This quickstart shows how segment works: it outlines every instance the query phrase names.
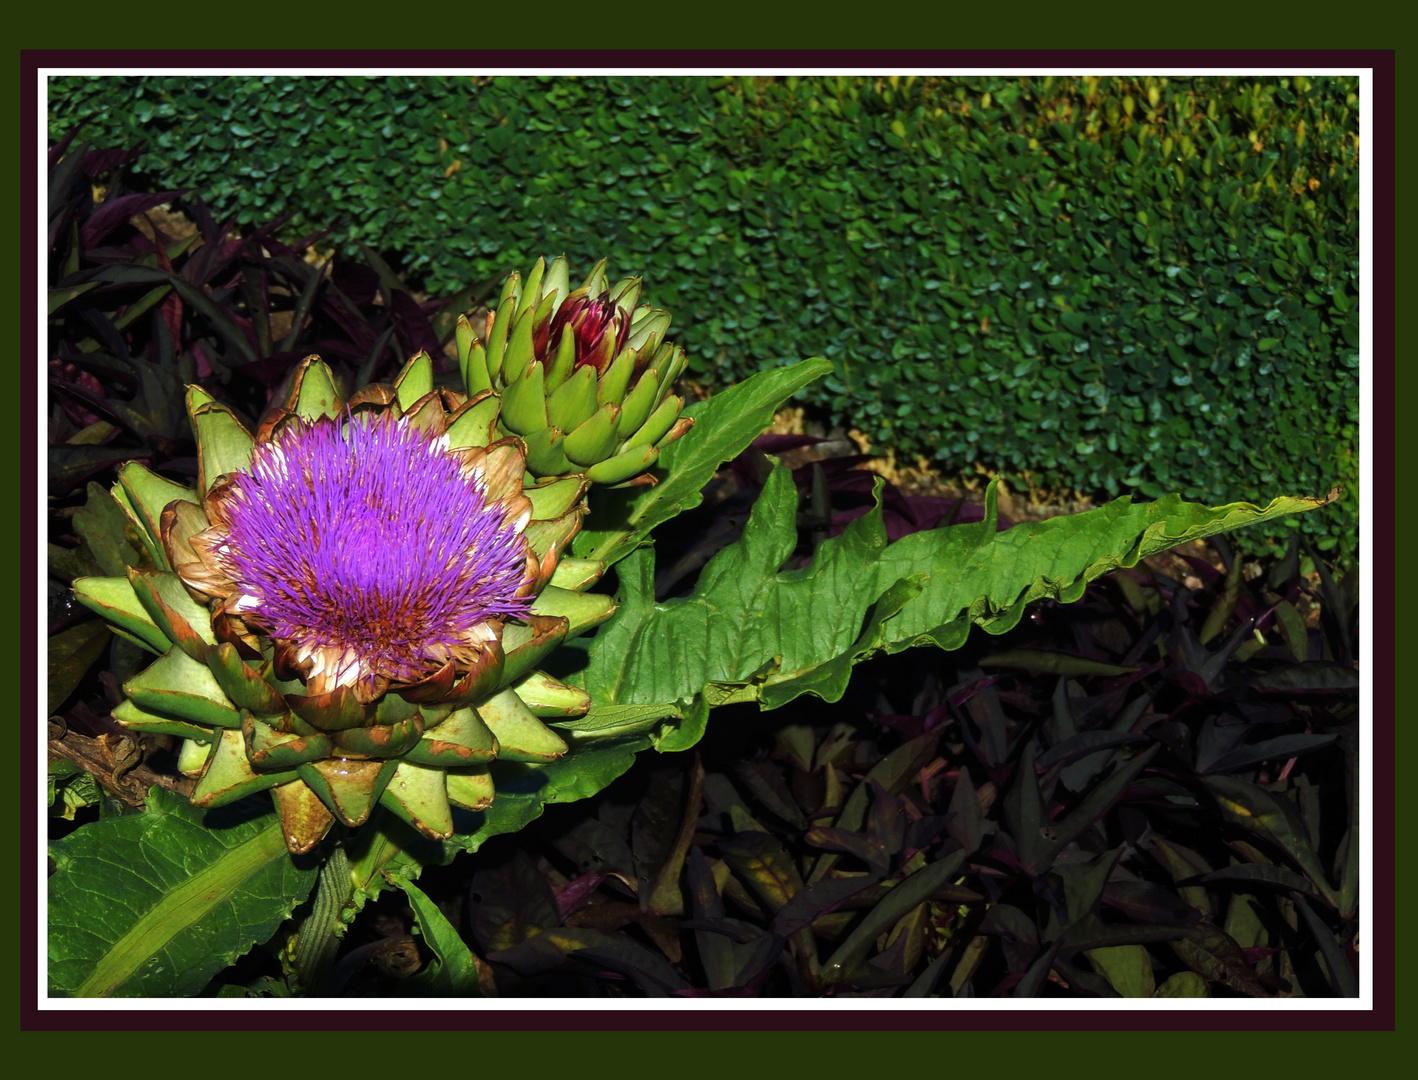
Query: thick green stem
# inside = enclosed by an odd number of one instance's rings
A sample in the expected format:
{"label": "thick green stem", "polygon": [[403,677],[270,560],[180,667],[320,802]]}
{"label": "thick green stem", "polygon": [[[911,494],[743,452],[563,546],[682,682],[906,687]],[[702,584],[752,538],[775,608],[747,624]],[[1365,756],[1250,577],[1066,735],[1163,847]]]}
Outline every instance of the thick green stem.
{"label": "thick green stem", "polygon": [[348,859],[343,845],[338,845],[322,867],[312,909],[301,925],[289,948],[293,990],[306,995],[320,995],[323,991],[346,926],[342,916],[353,897],[353,887]]}

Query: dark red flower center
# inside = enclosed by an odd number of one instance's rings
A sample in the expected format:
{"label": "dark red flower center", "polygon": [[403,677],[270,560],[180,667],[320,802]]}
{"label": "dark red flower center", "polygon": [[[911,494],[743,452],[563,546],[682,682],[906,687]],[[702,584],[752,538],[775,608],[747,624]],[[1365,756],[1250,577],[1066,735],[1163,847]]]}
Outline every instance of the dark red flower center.
{"label": "dark red flower center", "polygon": [[548,342],[553,351],[559,346],[563,333],[569,331],[575,335],[576,357],[575,363],[577,367],[590,363],[602,369],[599,359],[608,355],[602,351],[606,335],[612,335],[614,344],[607,357],[612,358],[619,354],[629,334],[631,318],[614,303],[606,300],[583,296],[569,298],[558,310],[551,320]]}

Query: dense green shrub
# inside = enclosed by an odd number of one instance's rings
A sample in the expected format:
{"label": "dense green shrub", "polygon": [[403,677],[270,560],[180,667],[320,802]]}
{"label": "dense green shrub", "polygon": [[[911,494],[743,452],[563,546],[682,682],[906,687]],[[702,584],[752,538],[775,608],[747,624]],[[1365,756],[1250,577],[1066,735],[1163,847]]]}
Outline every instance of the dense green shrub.
{"label": "dense green shrub", "polygon": [[90,141],[145,145],[138,168],[199,192],[216,211],[252,225],[284,212],[383,250],[430,291],[444,294],[561,251],[585,265],[610,249],[618,271],[644,274],[654,302],[675,311],[698,378],[715,385],[803,356],[826,355],[838,368],[813,399],[876,442],[959,469],[975,464],[1097,494],[1177,492],[1210,502],[1346,486],[1337,511],[1301,519],[1324,549],[1351,548],[1357,519],[1358,252],[1357,81],[1250,77],[970,79],[596,77],[62,77],[51,84],[51,134],[81,126]]}

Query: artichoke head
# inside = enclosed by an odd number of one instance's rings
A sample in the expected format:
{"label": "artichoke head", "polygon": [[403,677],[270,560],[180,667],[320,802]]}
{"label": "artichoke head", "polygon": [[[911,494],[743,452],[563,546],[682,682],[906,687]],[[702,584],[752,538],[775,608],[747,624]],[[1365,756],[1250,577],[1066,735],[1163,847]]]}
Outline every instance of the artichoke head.
{"label": "artichoke head", "polygon": [[541,719],[581,715],[590,697],[536,669],[559,643],[598,624],[615,610],[610,598],[584,592],[605,568],[562,556],[581,525],[588,479],[578,475],[532,482],[523,441],[499,430],[499,397],[486,390],[470,397],[433,387],[432,364],[420,353],[391,385],[374,384],[343,400],[327,366],[315,356],[302,361],[252,434],[229,409],[195,386],[186,398],[199,449],[199,486],[195,491],[129,462],[112,491],[136,527],[153,565],[118,577],[76,579],[73,592],[123,635],[159,657],[127,683],[114,717],[133,731],[181,737],[180,768],[195,780],[192,803],[213,808],[270,789],[291,853],[309,852],[336,822],[358,827],[381,804],[432,839],[453,834],[452,805],[480,811],[494,799],[494,761],[549,762],[568,747]]}

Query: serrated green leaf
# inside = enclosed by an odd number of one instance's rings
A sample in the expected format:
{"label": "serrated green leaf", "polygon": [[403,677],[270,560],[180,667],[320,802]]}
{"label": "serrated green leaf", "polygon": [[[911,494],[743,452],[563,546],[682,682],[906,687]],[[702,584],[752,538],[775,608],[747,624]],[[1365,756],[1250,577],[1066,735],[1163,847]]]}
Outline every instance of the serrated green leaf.
{"label": "serrated green leaf", "polygon": [[1029,602],[1047,597],[1069,602],[1079,599],[1089,581],[1184,541],[1322,504],[1322,500],[1277,499],[1263,510],[1243,503],[1208,509],[1173,497],[1138,506],[1123,498],[1092,512],[996,531],[994,486],[987,490],[984,522],[916,533],[888,545],[879,505],[820,546],[808,568],[782,570],[797,542],[797,494],[787,470],[775,466],[739,540],[706,564],[691,595],[656,604],[650,589],[653,578],[651,556],[643,553],[621,565],[620,614],[590,642],[584,684],[598,706],[691,701],[707,684],[744,685],[769,662],[781,658],[774,673],[763,678],[757,696],[766,707],[775,707],[808,690],[832,701],[843,691],[849,664],[876,650],[895,652],[920,643],[958,649],[973,623],[997,635],[1015,626]]}
{"label": "serrated green leaf", "polygon": [[276,814],[269,808],[254,818],[231,812],[202,812],[180,797],[155,786],[148,792],[145,813],[106,818],[77,830],[49,847],[57,869],[49,881],[49,992],[72,997],[190,996],[200,993],[212,976],[269,936],[307,895],[318,877],[315,861],[290,858]]}
{"label": "serrated green leaf", "polygon": [[846,650],[809,669],[766,682],[758,696],[762,709],[773,709],[805,693],[812,693],[826,701],[837,701],[846,690],[852,666],[881,649],[886,641],[887,623],[922,592],[927,574],[913,574],[892,584],[870,608],[866,625],[856,641]]}
{"label": "serrated green leaf", "polygon": [[655,750],[662,753],[678,752],[692,748],[703,737],[712,705],[710,698],[717,684],[710,684],[704,693],[695,698],[688,708],[680,710],[680,715],[662,721],[650,735],[650,741]]}

